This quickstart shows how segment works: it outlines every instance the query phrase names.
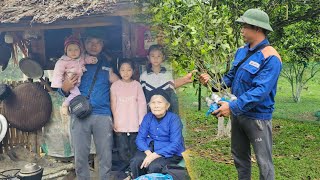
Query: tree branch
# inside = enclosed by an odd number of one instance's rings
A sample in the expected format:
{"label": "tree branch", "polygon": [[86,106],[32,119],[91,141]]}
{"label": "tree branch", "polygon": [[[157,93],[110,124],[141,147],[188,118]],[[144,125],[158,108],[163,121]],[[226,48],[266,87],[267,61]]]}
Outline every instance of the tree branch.
{"label": "tree branch", "polygon": [[290,17],[286,20],[282,20],[275,22],[273,26],[275,30],[277,30],[281,29],[286,26],[303,20],[313,20],[318,17],[320,16],[320,8],[316,9],[309,9],[303,16],[299,15],[293,16],[288,16]]}

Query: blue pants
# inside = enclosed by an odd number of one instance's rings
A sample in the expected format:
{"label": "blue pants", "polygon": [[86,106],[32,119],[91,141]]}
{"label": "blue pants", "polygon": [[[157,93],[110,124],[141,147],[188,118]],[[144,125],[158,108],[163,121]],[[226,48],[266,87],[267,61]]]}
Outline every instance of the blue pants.
{"label": "blue pants", "polygon": [[90,152],[91,138],[91,133],[93,136],[94,141],[99,162],[99,172],[100,180],[106,180],[110,179],[110,174],[112,163],[113,132],[113,125],[112,120],[110,116],[102,115],[91,115],[84,119],[78,119],[75,115],[71,115],[71,129],[72,143],[74,151],[75,159],[75,167],[77,178],[79,180],[90,180],[90,174],[88,161],[88,157]]}
{"label": "blue pants", "polygon": [[231,149],[234,160],[234,162],[238,172],[238,180],[251,180],[251,153],[250,144],[252,144],[254,152],[256,156],[259,168],[260,174],[260,180],[274,180],[274,167],[272,159],[272,127],[271,120],[259,120],[250,118],[243,116],[231,116],[232,123],[231,124]]}

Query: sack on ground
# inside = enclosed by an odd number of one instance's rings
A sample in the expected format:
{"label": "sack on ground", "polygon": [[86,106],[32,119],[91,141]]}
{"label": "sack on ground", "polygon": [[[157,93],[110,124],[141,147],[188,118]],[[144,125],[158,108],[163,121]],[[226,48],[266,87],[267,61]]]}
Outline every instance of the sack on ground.
{"label": "sack on ground", "polygon": [[69,109],[71,114],[72,114],[76,115],[79,119],[83,119],[89,116],[92,112],[92,107],[87,97],[86,97],[82,95],[78,95],[70,101]]}
{"label": "sack on ground", "polygon": [[155,173],[150,173],[152,174],[148,174],[140,176],[134,180],[175,180],[172,178],[173,177],[167,174]]}
{"label": "sack on ground", "polygon": [[173,180],[190,180],[190,177],[189,176],[186,168],[175,164],[169,164],[171,165],[167,165],[163,168],[162,173],[164,174],[168,174],[172,176],[173,178]]}

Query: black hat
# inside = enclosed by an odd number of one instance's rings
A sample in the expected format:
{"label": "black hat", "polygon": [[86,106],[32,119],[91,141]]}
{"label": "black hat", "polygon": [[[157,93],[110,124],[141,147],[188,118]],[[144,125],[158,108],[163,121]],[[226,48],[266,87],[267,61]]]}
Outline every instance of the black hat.
{"label": "black hat", "polygon": [[150,101],[152,97],[152,96],[156,95],[160,95],[163,96],[170,104],[170,96],[163,90],[156,89],[152,91],[151,92]]}
{"label": "black hat", "polygon": [[96,38],[104,40],[106,37],[106,31],[105,27],[94,27],[90,28],[87,28],[84,33],[83,36],[84,38],[93,37],[91,38]]}

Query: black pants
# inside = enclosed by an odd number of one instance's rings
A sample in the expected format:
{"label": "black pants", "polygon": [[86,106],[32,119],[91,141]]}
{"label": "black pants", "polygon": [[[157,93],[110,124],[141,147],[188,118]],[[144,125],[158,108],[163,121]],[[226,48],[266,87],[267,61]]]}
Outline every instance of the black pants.
{"label": "black pants", "polygon": [[121,160],[129,164],[130,159],[133,157],[137,150],[137,147],[135,142],[137,135],[137,133],[121,133],[117,132],[115,133],[116,137],[116,144],[118,149],[120,160]]}
{"label": "black pants", "polygon": [[260,174],[260,180],[274,180],[274,167],[272,159],[272,125],[271,120],[262,120],[254,119],[243,116],[231,116],[232,123],[231,134],[231,147],[232,153],[234,160],[238,173],[238,180],[251,180],[251,151],[250,144],[252,144],[254,152],[256,156],[259,168]]}
{"label": "black pants", "polygon": [[136,178],[142,175],[150,173],[162,173],[162,170],[166,165],[171,164],[178,164],[182,159],[183,158],[179,156],[175,156],[168,158],[162,157],[158,158],[151,162],[149,166],[146,168],[140,169],[140,167],[146,156],[145,152],[137,151],[134,157],[131,159],[130,164],[130,168],[133,175],[133,178]]}

